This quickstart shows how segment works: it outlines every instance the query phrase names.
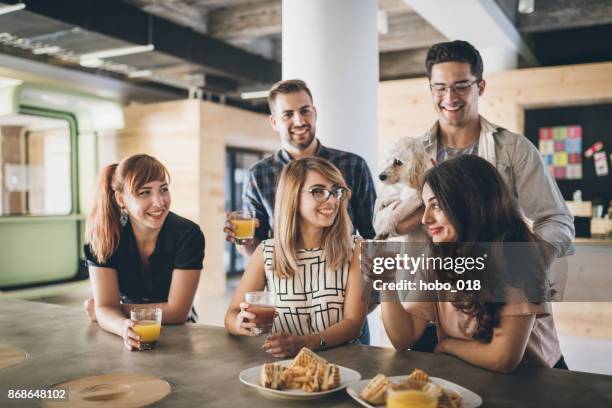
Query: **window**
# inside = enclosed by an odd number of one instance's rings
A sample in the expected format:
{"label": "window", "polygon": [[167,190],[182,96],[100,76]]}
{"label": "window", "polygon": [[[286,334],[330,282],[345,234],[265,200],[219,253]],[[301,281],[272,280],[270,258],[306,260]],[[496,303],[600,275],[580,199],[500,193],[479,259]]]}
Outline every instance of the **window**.
{"label": "window", "polygon": [[1,182],[0,195],[0,215],[66,215],[71,213],[72,205],[71,176],[71,135],[69,123],[63,120],[27,115],[0,115],[0,178]]}

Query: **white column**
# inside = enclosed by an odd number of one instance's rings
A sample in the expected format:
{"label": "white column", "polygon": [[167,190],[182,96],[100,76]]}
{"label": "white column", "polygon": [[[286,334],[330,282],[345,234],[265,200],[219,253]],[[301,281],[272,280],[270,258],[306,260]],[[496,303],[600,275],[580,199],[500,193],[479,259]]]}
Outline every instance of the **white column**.
{"label": "white column", "polygon": [[378,130],[378,84],[379,80],[378,57],[377,0],[283,0],[282,31],[283,79],[302,79],[307,83],[313,94],[314,104],[318,110],[317,135],[324,145],[358,154],[367,161],[374,175],[377,170]]}

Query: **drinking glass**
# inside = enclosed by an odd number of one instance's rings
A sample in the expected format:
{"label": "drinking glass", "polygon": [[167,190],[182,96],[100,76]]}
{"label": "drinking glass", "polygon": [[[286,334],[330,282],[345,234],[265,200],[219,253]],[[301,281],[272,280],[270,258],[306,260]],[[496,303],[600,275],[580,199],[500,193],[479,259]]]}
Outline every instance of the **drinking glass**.
{"label": "drinking glass", "polygon": [[266,334],[271,332],[276,313],[275,302],[276,295],[272,292],[259,291],[257,292],[247,292],[245,295],[245,302],[249,304],[249,306],[246,310],[251,313],[255,314],[255,318],[253,320],[256,325],[252,330],[254,334],[259,335]]}
{"label": "drinking glass", "polygon": [[246,243],[254,238],[255,228],[255,212],[248,210],[239,210],[231,212],[230,217],[230,221],[236,228],[235,232],[236,238],[236,244],[242,245]]}
{"label": "drinking glass", "polygon": [[159,308],[138,308],[130,311],[130,319],[136,323],[133,329],[140,337],[140,343],[141,345],[140,350],[150,350],[155,348],[160,336],[162,317],[162,310]]}
{"label": "drinking glass", "polygon": [[438,405],[438,397],[430,393],[416,390],[394,390],[390,388],[387,392],[386,403],[386,408],[436,408]]}

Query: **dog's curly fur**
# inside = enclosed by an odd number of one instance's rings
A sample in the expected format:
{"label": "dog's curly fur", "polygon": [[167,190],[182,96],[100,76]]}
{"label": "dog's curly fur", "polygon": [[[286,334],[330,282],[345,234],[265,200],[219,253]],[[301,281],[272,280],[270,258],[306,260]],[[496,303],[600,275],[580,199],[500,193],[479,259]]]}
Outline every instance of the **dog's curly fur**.
{"label": "dog's curly fur", "polygon": [[[379,178],[383,184],[380,195],[375,204],[374,217],[373,223],[378,239],[385,239],[391,236],[397,236],[396,229],[399,222],[403,220],[422,205],[421,193],[424,175],[432,165],[431,161],[419,140],[407,136],[395,142],[388,150],[386,157],[383,171],[379,174]],[[420,242],[425,241],[426,235],[423,228],[419,228],[404,236],[404,240]]]}

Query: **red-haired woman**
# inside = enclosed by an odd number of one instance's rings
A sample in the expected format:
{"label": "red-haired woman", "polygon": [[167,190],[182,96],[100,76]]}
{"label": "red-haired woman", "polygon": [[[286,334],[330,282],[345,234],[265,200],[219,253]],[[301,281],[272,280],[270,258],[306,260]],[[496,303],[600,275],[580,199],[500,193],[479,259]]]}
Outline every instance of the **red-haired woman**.
{"label": "red-haired woman", "polygon": [[169,211],[171,202],[168,171],[163,164],[151,156],[140,154],[126,158],[120,163],[106,166],[99,176],[96,198],[86,224],[86,242],[85,249],[94,299],[85,303],[90,319],[97,320],[102,328],[123,338],[125,347],[130,350],[141,348],[138,336],[132,329],[133,323],[129,318],[129,311],[141,304],[162,308],[163,324],[182,324],[188,320],[195,321],[193,301],[198,284],[204,255],[204,237],[198,225]]}

